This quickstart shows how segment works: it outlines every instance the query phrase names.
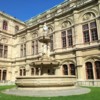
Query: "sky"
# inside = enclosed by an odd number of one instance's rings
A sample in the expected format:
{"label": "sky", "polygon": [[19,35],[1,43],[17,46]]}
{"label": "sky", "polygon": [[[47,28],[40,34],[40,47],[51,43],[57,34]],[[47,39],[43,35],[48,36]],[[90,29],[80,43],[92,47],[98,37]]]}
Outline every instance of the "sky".
{"label": "sky", "polygon": [[42,13],[47,10],[63,2],[65,0],[0,0],[0,11],[2,11],[14,17],[15,17],[20,20],[24,21],[28,20],[33,17],[41,13]]}

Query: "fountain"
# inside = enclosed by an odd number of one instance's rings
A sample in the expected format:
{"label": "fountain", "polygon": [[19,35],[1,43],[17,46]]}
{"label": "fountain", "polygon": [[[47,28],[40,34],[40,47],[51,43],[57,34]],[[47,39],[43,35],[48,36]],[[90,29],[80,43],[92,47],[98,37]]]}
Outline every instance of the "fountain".
{"label": "fountain", "polygon": [[15,82],[18,87],[21,88],[40,88],[38,89],[43,88],[60,88],[65,87],[63,88],[67,87],[71,87],[75,86],[76,78],[77,77],[70,75],[72,76],[62,75],[56,75],[55,72],[56,70],[59,66],[59,62],[55,61],[57,60],[52,60],[49,54],[48,44],[50,41],[50,39],[47,34],[48,30],[48,28],[46,24],[44,24],[43,29],[44,31],[43,36],[40,36],[39,39],[40,42],[43,43],[42,49],[43,49],[41,58],[37,61],[31,63],[30,66],[34,66],[37,70],[36,74],[37,73],[35,76],[24,76],[18,77],[16,78],[16,82]]}

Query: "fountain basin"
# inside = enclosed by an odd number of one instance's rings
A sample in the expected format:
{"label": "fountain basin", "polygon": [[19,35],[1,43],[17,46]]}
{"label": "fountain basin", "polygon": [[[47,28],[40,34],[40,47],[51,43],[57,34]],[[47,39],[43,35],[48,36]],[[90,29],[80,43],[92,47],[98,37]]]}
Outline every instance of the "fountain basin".
{"label": "fountain basin", "polygon": [[25,77],[27,76],[23,77],[18,77],[16,78],[16,82],[15,82],[18,87],[27,87],[25,88],[31,87],[35,88],[40,87],[65,87],[74,86],[76,82],[76,77],[74,76],[64,76],[66,75],[62,76],[64,75],[60,76],[56,76],[50,75],[52,76],[37,76]]}

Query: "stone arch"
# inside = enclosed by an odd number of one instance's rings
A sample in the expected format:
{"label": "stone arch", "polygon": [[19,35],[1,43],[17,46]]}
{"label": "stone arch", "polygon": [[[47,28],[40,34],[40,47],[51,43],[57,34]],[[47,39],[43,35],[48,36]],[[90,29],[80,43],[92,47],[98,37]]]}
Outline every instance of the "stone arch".
{"label": "stone arch", "polygon": [[38,32],[36,31],[32,33],[32,38],[37,38],[38,36]]}
{"label": "stone arch", "polygon": [[61,26],[63,27],[61,28],[66,28],[71,26],[71,24],[72,26],[71,21],[67,20],[68,21],[64,21]]}
{"label": "stone arch", "polygon": [[84,63],[89,62],[94,62],[98,60],[99,61],[100,61],[100,57],[96,56],[91,56],[84,58]]}
{"label": "stone arch", "polygon": [[26,42],[26,37],[24,36],[23,35],[20,39],[20,40],[22,43]]}
{"label": "stone arch", "polygon": [[84,17],[88,16],[87,17],[87,20],[90,15],[90,18],[94,18],[98,16],[98,12],[96,10],[92,9],[89,10],[85,11],[80,15],[79,14],[79,19],[78,17],[79,21],[81,21],[82,22]]}
{"label": "stone arch", "polygon": [[24,66],[20,66],[22,67],[19,67],[19,75],[22,76],[26,76],[26,68]]}
{"label": "stone arch", "polygon": [[4,37],[3,36],[0,40],[0,43],[8,43],[8,39]]}
{"label": "stone arch", "polygon": [[52,33],[54,30],[53,26],[49,25],[51,26],[48,26],[48,33]]}
{"label": "stone arch", "polygon": [[86,13],[82,16],[82,21],[84,21],[92,19],[96,17],[94,13],[90,12]]}
{"label": "stone arch", "polygon": [[64,60],[60,63],[62,64],[60,65],[67,64],[71,63],[76,65],[75,61],[73,60]]}
{"label": "stone arch", "polygon": [[61,64],[62,71],[64,75],[76,75],[76,66],[75,68],[76,65],[74,61],[75,60],[63,60]]}

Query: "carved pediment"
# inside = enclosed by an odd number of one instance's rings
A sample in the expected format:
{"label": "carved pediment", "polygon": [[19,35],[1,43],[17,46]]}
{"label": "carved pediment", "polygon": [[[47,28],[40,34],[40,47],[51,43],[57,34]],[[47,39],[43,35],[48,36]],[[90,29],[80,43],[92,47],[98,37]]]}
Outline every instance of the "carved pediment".
{"label": "carved pediment", "polygon": [[37,38],[38,36],[38,34],[37,33],[33,33],[32,36],[32,38]]}
{"label": "carved pediment", "polygon": [[83,19],[82,20],[84,21],[89,20],[95,18],[95,14],[91,12],[87,13],[83,15]]}
{"label": "carved pediment", "polygon": [[48,27],[48,33],[52,33],[53,31],[54,30],[50,27]]}
{"label": "carved pediment", "polygon": [[25,42],[26,41],[26,37],[24,36],[20,38],[20,42]]}
{"label": "carved pediment", "polygon": [[62,23],[62,28],[70,27],[71,26],[71,22],[70,21],[66,21]]}
{"label": "carved pediment", "polygon": [[6,36],[2,35],[0,35],[0,43],[8,43],[8,38]]}

